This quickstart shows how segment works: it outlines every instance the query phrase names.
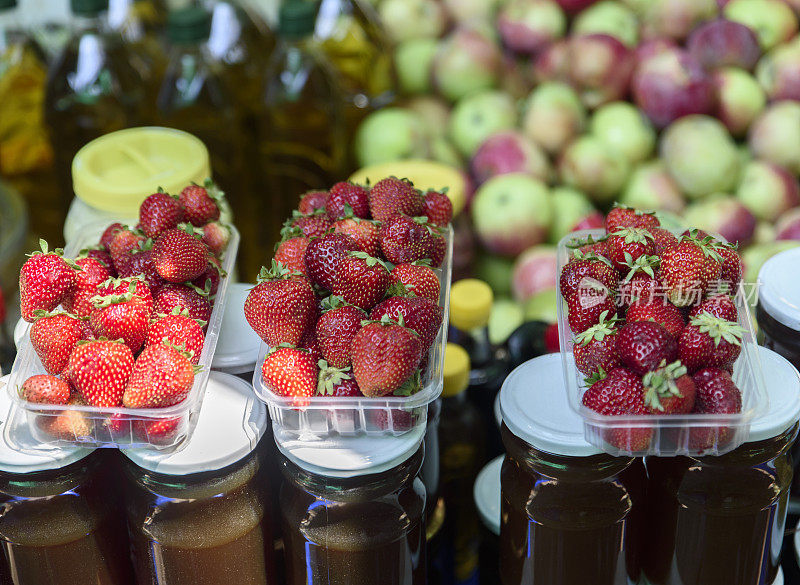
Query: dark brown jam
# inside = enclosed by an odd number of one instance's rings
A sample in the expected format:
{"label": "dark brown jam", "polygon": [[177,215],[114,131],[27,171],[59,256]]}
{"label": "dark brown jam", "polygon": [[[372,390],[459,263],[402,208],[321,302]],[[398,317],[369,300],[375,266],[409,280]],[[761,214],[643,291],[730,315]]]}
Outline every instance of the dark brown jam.
{"label": "dark brown jam", "polygon": [[759,337],[760,344],[774,351],[791,362],[794,367],[800,369],[800,332],[790,328],[776,320],[765,310],[760,302],[756,307],[756,316],[759,327]]}

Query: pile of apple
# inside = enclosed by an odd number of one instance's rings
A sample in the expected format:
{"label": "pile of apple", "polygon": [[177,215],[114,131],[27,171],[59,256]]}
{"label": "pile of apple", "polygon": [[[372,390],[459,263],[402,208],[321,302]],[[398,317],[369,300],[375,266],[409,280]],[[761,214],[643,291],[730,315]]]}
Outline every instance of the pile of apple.
{"label": "pile of apple", "polygon": [[362,165],[400,158],[431,158],[461,167],[477,187],[471,206],[473,230],[485,252],[476,259],[475,271],[501,293],[510,292],[521,302],[556,287],[554,243],[574,228],[602,226],[602,213],[615,201],[642,209],[663,210],[670,218],[755,248],[744,253],[749,277],[771,252],[795,245],[800,236],[800,132],[800,39],[797,35],[800,3],[790,0],[379,0],[376,6],[389,35],[396,43],[395,61],[405,101],[367,117],[356,134],[356,153]]}

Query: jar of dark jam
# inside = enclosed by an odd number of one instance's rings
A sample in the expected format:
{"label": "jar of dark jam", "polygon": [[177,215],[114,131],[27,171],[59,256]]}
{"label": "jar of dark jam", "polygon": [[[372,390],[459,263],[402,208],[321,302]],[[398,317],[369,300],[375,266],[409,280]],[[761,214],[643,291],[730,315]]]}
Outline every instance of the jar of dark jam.
{"label": "jar of dark jam", "polygon": [[585,441],[582,418],[569,407],[560,355],[549,354],[529,361],[515,369],[506,380],[501,391],[501,408],[504,423],[501,432],[507,453],[501,472],[500,572],[502,585],[625,585],[638,580],[640,573],[640,548],[644,539],[642,528],[645,481],[645,471],[641,460],[607,455]]}
{"label": "jar of dark jam", "polygon": [[265,406],[255,399],[248,384],[233,375],[211,372],[196,430],[183,449],[170,454],[136,450],[124,452],[129,459],[125,467],[129,495],[127,508],[137,585],[277,585],[273,559],[272,520],[267,473],[274,472],[263,467],[262,449],[257,447],[269,423]]}
{"label": "jar of dark jam", "polygon": [[504,456],[498,456],[489,463],[480,471],[474,484],[473,493],[476,508],[480,517],[481,522],[479,552],[479,561],[478,584],[483,585],[496,585],[500,583],[498,559],[499,555],[499,541],[501,518],[501,472]]}
{"label": "jar of dark jam", "polygon": [[800,413],[800,376],[787,360],[771,350],[759,348],[769,402],[769,410],[752,422],[747,442],[727,454],[703,457],[645,458],[648,475],[647,500],[647,550],[643,560],[643,571],[648,583],[655,585],[717,585],[773,583],[778,572],[792,475],[791,447],[797,436]]}
{"label": "jar of dark jam", "polygon": [[768,260],[759,271],[758,282],[758,302],[756,308],[756,313],[759,329],[759,342],[789,360],[796,368],[800,369],[800,279],[797,272],[800,267],[800,247],[779,253]]}
{"label": "jar of dark jam", "polygon": [[285,479],[279,496],[288,585],[426,585],[425,514],[425,489],[418,476],[425,448],[421,446],[421,434],[417,439],[409,444],[403,437],[391,437],[394,441],[408,445],[392,460],[372,459],[369,465],[354,472],[312,465],[287,449],[281,460],[281,466]]}

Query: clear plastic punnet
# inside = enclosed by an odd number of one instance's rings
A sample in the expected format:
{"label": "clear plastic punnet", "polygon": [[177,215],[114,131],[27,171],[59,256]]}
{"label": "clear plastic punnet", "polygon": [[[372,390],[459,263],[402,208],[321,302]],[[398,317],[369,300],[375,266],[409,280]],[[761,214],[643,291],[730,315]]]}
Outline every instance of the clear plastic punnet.
{"label": "clear plastic punnet", "polygon": [[[190,393],[184,401],[165,408],[137,408],[39,404],[26,401],[20,397],[18,391],[25,380],[34,375],[46,373],[30,341],[30,324],[26,324],[7,388],[14,404],[4,429],[6,440],[17,448],[23,450],[34,450],[60,445],[75,445],[101,447],[170,449],[180,445],[192,434],[202,402],[221,326],[230,276],[234,266],[239,242],[239,232],[230,224],[231,232],[230,241],[222,259],[222,268],[227,275],[220,280],[211,316],[208,322],[203,349],[199,363],[202,369],[195,377]],[[97,234],[102,232],[105,226],[104,221],[101,225],[88,225],[77,238],[67,243],[64,257],[75,258],[82,249],[97,243]],[[65,417],[56,434],[48,431],[54,419],[72,411],[82,413],[84,416]]]}
{"label": "clear plastic punnet", "polygon": [[[735,296],[739,324],[744,328],[741,353],[734,365],[732,378],[742,394],[742,411],[736,414],[716,414],[602,415],[582,405],[582,397],[588,387],[582,374],[576,369],[573,354],[573,335],[567,319],[567,305],[559,287],[557,312],[563,372],[570,406],[584,419],[585,440],[612,455],[631,456],[719,455],[730,451],[747,441],[752,421],[767,410],[768,400],[750,309],[746,302],[747,282]],[[606,235],[602,229],[576,231],[565,236],[558,244],[557,261],[559,274],[568,261],[572,250],[571,245],[590,236],[596,239]],[[627,436],[640,436],[650,433],[648,448],[633,450],[625,447],[634,443],[623,439]]]}
{"label": "clear plastic punnet", "polygon": [[452,227],[446,231],[447,251],[443,264],[435,270],[441,282],[439,304],[444,310],[442,325],[427,355],[427,366],[421,375],[422,389],[411,396],[363,397],[332,397],[312,396],[307,405],[299,407],[289,398],[276,395],[262,383],[261,366],[269,347],[262,343],[253,381],[255,392],[268,406],[276,440],[282,449],[292,451],[297,456],[307,459],[302,453],[309,449],[323,448],[328,451],[352,448],[353,453],[366,453],[363,449],[368,442],[379,438],[404,435],[426,427],[428,405],[441,395],[443,384],[443,366],[449,310],[449,298],[452,257]]}

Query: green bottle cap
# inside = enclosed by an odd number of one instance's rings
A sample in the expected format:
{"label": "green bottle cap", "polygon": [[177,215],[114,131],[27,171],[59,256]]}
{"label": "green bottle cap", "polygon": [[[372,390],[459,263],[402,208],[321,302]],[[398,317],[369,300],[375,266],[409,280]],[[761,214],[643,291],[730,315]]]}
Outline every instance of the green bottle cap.
{"label": "green bottle cap", "polygon": [[292,38],[304,37],[313,33],[317,15],[318,6],[316,2],[311,0],[284,0],[281,5],[279,15],[279,22],[278,31],[281,36]]}
{"label": "green bottle cap", "polygon": [[12,9],[16,7],[17,5],[17,0],[0,0],[0,11],[5,10]]}
{"label": "green bottle cap", "polygon": [[85,16],[94,16],[108,9],[108,0],[70,0],[70,4],[71,10],[74,15]]}
{"label": "green bottle cap", "polygon": [[209,38],[211,23],[211,15],[204,9],[198,6],[191,6],[186,8],[171,11],[168,16],[167,25],[167,36],[172,43],[200,43],[205,41]]}

